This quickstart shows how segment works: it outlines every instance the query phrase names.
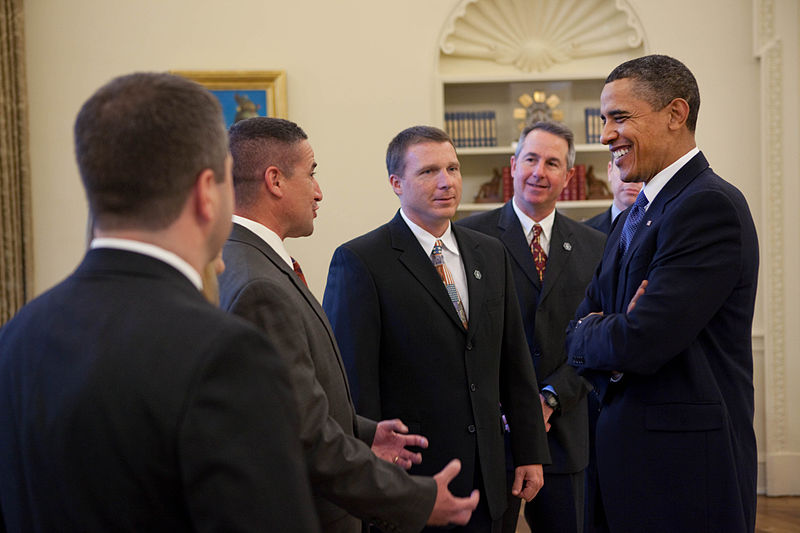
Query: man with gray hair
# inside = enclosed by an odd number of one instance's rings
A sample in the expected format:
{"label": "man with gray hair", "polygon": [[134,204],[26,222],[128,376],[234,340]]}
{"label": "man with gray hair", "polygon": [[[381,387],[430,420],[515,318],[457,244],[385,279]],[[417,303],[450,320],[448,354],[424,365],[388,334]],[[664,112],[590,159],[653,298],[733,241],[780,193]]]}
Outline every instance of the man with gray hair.
{"label": "man with gray hair", "polygon": [[[602,255],[606,236],[556,211],[556,202],[561,192],[576,175],[574,137],[569,127],[557,122],[536,122],[523,129],[515,153],[510,162],[514,189],[514,197],[501,208],[468,217],[457,223],[501,239],[510,257],[516,291],[521,309],[530,356],[536,370],[540,403],[547,429],[552,463],[544,467],[544,486],[535,499],[525,505],[525,518],[534,532],[582,532],[584,513],[584,473],[589,457],[589,444],[586,394],[592,388],[567,362],[565,346],[565,330],[582,298]],[[519,499],[511,499],[504,520],[504,532],[511,533],[515,531],[519,509]]]}

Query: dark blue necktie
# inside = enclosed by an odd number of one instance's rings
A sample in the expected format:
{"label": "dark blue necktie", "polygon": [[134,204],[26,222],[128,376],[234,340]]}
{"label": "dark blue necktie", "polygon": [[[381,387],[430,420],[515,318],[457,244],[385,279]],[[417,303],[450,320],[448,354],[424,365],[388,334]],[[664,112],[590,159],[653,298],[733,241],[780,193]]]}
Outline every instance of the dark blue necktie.
{"label": "dark blue necktie", "polygon": [[648,202],[643,189],[638,195],[624,224],[621,233],[619,244],[623,256],[627,250],[634,235],[644,216]]}

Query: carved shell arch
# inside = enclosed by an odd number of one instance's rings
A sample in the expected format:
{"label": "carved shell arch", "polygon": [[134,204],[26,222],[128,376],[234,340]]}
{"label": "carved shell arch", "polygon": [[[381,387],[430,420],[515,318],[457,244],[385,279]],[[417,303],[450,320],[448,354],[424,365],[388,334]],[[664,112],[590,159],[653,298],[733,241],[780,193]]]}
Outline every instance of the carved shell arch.
{"label": "carved shell arch", "polygon": [[440,41],[441,57],[456,57],[492,61],[502,65],[512,65],[523,72],[544,71],[557,64],[584,58],[630,52],[645,45],[642,24],[625,0],[463,0],[453,11],[445,26]]}

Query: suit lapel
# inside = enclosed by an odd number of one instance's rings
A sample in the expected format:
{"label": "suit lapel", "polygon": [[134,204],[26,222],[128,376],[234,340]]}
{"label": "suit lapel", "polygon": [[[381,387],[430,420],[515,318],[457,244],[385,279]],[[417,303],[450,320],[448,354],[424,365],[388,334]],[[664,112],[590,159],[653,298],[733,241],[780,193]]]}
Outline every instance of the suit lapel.
{"label": "suit lapel", "polygon": [[564,270],[564,268],[572,253],[572,245],[570,241],[572,237],[572,232],[566,229],[561,221],[561,215],[556,212],[551,234],[549,252],[543,282],[543,287],[539,302],[541,304],[554,286]]}
{"label": "suit lapel", "polygon": [[251,246],[255,248],[271,263],[286,276],[293,285],[298,290],[319,319],[323,324],[339,357],[341,367],[341,358],[332,328],[323,310],[316,299],[305,284],[278,254],[262,239],[248,229],[238,224],[234,223],[232,232],[228,240]]}
{"label": "suit lapel", "polygon": [[463,330],[463,325],[442,281],[431,260],[421,246],[411,230],[407,225],[398,211],[395,217],[390,221],[388,226],[390,234],[392,248],[399,252],[398,260],[418,281],[450,318]]}
{"label": "suit lapel", "polygon": [[453,224],[453,231],[457,240],[466,276],[469,295],[469,309],[468,340],[472,339],[478,328],[480,319],[482,315],[481,311],[485,297],[485,283],[483,276],[485,260],[478,244],[471,239],[464,231],[457,230]]}
{"label": "suit lapel", "polygon": [[511,204],[511,200],[505,204],[501,211],[498,225],[500,232],[500,239],[504,244],[513,260],[517,263],[526,276],[537,290],[541,290],[541,285],[531,251],[523,232],[521,224]]}
{"label": "suit lapel", "polygon": [[[709,165],[701,151],[692,158],[669,180],[650,205],[634,235],[627,251],[619,260],[619,266],[618,288],[616,302],[616,309],[620,312],[624,311],[623,306],[627,306],[626,297],[628,268],[632,259],[636,256],[642,244],[648,237],[650,230],[657,225],[658,220],[662,217],[669,203],[678,196],[683,189]],[[627,209],[624,214],[625,220],[620,219],[614,233],[618,236],[631,209]],[[618,237],[616,240],[618,249]],[[630,289],[635,290],[636,286]]]}

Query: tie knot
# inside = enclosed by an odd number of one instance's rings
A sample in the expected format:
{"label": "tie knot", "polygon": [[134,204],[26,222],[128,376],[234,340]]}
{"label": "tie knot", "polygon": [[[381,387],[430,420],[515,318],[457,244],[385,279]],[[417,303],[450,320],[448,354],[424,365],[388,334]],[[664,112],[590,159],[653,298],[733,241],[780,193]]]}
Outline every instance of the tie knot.
{"label": "tie knot", "polygon": [[641,208],[646,207],[649,202],[645,194],[643,188],[638,195],[633,205],[633,207],[637,207]]}
{"label": "tie knot", "polygon": [[543,230],[541,226],[539,224],[535,224],[533,227],[533,237],[535,238],[539,238]]}
{"label": "tie knot", "polygon": [[443,244],[441,240],[436,240],[434,245],[432,254],[435,255],[442,255],[443,251]]}

